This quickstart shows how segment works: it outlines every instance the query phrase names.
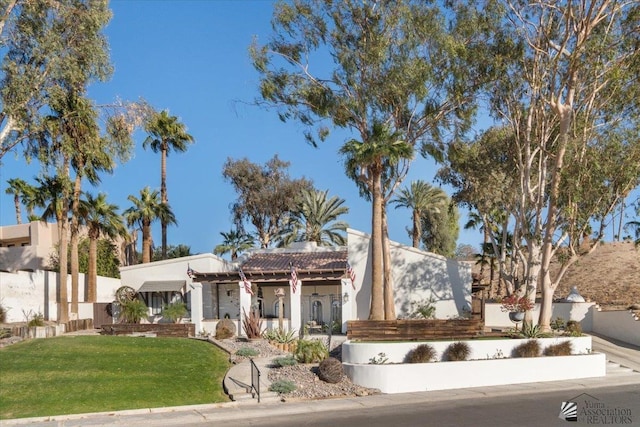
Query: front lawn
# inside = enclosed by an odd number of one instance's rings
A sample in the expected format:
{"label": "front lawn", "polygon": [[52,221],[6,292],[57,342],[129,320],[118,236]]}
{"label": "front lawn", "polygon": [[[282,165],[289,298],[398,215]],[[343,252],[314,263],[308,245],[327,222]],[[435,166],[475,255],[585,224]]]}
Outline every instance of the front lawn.
{"label": "front lawn", "polygon": [[222,380],[229,366],[227,354],[207,342],[187,339],[104,336],[64,336],[54,338],[30,340],[0,349],[0,419],[29,417],[155,407],[221,402],[228,400],[222,388]]}

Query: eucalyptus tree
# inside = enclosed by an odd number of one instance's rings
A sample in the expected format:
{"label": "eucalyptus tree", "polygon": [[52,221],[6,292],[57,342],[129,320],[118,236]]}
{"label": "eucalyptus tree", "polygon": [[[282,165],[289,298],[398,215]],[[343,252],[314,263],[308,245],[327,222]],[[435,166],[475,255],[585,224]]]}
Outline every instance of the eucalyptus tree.
{"label": "eucalyptus tree", "polygon": [[314,242],[319,246],[345,246],[347,241],[345,234],[349,224],[337,218],[348,213],[349,209],[343,205],[345,200],[336,196],[328,197],[328,190],[322,191],[311,189],[306,189],[302,191],[300,204],[291,214],[288,226],[281,238],[281,247],[297,241],[307,241]]}
{"label": "eucalyptus tree", "polygon": [[[148,116],[148,120],[145,124],[145,131],[149,134],[142,144],[144,148],[150,147],[155,153],[160,152],[161,156],[161,203],[168,204],[166,177],[167,167],[166,169],[167,157],[172,150],[176,152],[183,152],[187,150],[188,144],[194,141],[193,137],[188,133],[184,124],[179,122],[179,117],[169,115],[168,111],[164,110]],[[161,217],[162,237],[162,259],[167,259],[167,221]]]}
{"label": "eucalyptus tree", "polygon": [[460,216],[458,208],[449,197],[445,195],[444,207],[437,210],[427,210],[423,213],[421,218],[422,226],[421,242],[428,251],[450,258],[455,256],[456,243],[459,235],[459,224]]}
{"label": "eucalyptus tree", "polygon": [[[455,4],[455,10],[445,10],[443,4],[409,0],[393,2],[380,1],[362,2],[358,1],[298,0],[291,2],[279,1],[275,6],[272,37],[263,45],[254,42],[251,52],[255,68],[261,75],[259,104],[274,107],[282,120],[295,120],[306,126],[305,139],[314,146],[328,137],[331,128],[344,128],[363,144],[369,144],[375,126],[386,126],[392,135],[426,154],[446,138],[465,129],[475,110],[473,93],[483,82],[483,76],[492,70],[485,58],[494,53],[480,47],[480,30],[488,25],[478,14],[465,13],[466,6]],[[381,253],[376,249],[375,273],[372,279],[372,288],[381,287],[383,270]],[[380,212],[371,235],[382,236],[384,226]],[[383,318],[377,301],[370,317]],[[385,161],[387,177],[395,166]],[[378,294],[379,290],[372,289],[372,296]],[[386,193],[394,192],[392,184]],[[405,176],[400,174],[396,183]],[[377,248],[383,243],[374,242]]]}
{"label": "eucalyptus tree", "polygon": [[85,200],[81,200],[80,212],[87,227],[89,240],[88,284],[88,288],[86,298],[86,302],[96,302],[97,292],[97,266],[98,242],[101,237],[105,237],[111,240],[117,237],[124,237],[128,234],[122,218],[118,213],[119,209],[117,205],[108,203],[105,193],[99,193],[96,198],[87,193]]}
{"label": "eucalyptus tree", "polygon": [[124,215],[128,226],[138,225],[142,232],[142,263],[148,263],[152,261],[151,226],[153,222],[162,218],[170,224],[176,222],[175,217],[169,205],[161,202],[160,196],[158,190],[152,190],[147,186],[140,191],[140,199],[130,194],[127,199],[134,205],[125,210]]}
{"label": "eucalyptus tree", "polygon": [[232,262],[237,259],[238,255],[256,246],[256,243],[253,237],[237,229],[232,229],[228,232],[220,232],[220,235],[224,238],[222,242],[214,248],[213,253],[217,255],[223,255],[229,252]]}
{"label": "eucalyptus tree", "polygon": [[223,177],[232,184],[238,195],[237,201],[231,205],[231,209],[236,229],[243,234],[246,230],[245,223],[251,224],[255,229],[255,235],[261,247],[266,248],[270,246],[281,230],[285,227],[292,212],[300,202],[300,195],[303,190],[312,188],[312,183],[305,178],[293,179],[289,177],[288,170],[289,162],[282,161],[276,155],[263,165],[254,163],[245,158],[238,160],[228,158],[223,167]]}
{"label": "eucalyptus tree", "polygon": [[[510,162],[513,167],[497,169],[508,176],[516,191],[502,195],[514,195],[500,203],[482,201],[488,209],[479,211],[486,215],[493,207],[508,212],[509,226],[502,227],[503,232],[513,229],[513,250],[524,266],[521,283],[516,275],[511,277],[512,284],[521,285],[519,291],[533,299],[539,289],[543,295],[538,322],[544,330],[549,329],[554,292],[569,267],[585,253],[581,247],[589,236],[587,253],[595,250],[602,240],[609,215],[640,181],[640,87],[637,83],[640,72],[637,50],[639,41],[640,2],[605,0],[550,3],[539,0],[528,2],[503,0],[504,18],[495,29],[497,44],[513,55],[512,61],[505,54],[504,71],[488,93],[490,110],[507,128],[513,140],[498,152]],[[561,268],[552,273],[549,265],[562,251]],[[505,258],[502,250],[500,263]]]}
{"label": "eucalyptus tree", "polygon": [[34,197],[35,188],[22,179],[20,178],[12,178],[7,180],[8,186],[5,191],[6,194],[13,195],[14,204],[16,215],[16,224],[22,224],[22,215],[21,206],[24,204],[29,210],[31,215],[33,213],[31,201]]}
{"label": "eucalyptus tree", "polygon": [[419,248],[422,231],[422,216],[428,212],[440,213],[442,209],[447,209],[447,201],[448,197],[442,189],[434,187],[422,180],[417,180],[411,182],[409,187],[402,188],[397,195],[391,202],[396,205],[396,208],[404,207],[412,210],[412,228],[410,234],[412,238],[412,247]]}

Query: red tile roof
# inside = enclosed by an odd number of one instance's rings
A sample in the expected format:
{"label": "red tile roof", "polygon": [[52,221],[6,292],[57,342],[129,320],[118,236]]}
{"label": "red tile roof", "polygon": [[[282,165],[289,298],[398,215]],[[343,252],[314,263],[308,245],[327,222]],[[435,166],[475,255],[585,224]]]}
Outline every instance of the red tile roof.
{"label": "red tile roof", "polygon": [[347,250],[309,252],[260,252],[251,254],[249,258],[240,266],[245,273],[256,272],[265,272],[290,271],[291,265],[300,271],[327,270],[332,270],[345,269],[347,260]]}

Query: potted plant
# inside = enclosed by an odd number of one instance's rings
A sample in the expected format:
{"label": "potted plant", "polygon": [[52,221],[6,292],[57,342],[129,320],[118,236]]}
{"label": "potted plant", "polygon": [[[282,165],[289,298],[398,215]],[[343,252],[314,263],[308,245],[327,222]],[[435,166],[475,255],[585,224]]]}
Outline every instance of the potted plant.
{"label": "potted plant", "polygon": [[523,320],[526,311],[531,311],[534,307],[533,302],[526,296],[519,296],[516,292],[507,297],[502,300],[501,307],[502,312],[508,312],[510,320],[515,322],[519,322]]}

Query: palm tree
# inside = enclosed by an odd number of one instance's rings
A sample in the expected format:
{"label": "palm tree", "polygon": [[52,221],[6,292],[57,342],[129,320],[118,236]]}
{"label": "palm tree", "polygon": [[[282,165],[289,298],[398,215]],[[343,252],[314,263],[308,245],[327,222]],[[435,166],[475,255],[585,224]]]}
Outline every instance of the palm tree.
{"label": "palm tree", "polygon": [[447,200],[447,196],[444,191],[421,180],[412,181],[409,187],[401,189],[398,196],[391,202],[396,204],[396,208],[402,207],[412,209],[412,229],[411,234],[413,247],[418,249],[422,232],[422,215],[429,212],[434,213],[439,213],[441,209],[446,209]]}
{"label": "palm tree", "polygon": [[67,282],[68,236],[68,220],[67,216],[69,211],[69,196],[71,189],[71,184],[67,176],[61,175],[53,177],[46,176],[35,180],[40,184],[36,191],[35,204],[44,208],[42,219],[46,220],[50,218],[55,218],[58,230],[59,269],[58,298],[59,296],[58,313],[58,322],[64,323],[68,321],[69,304],[68,299]]}
{"label": "palm tree", "polygon": [[13,178],[6,181],[9,185],[5,191],[6,193],[14,196],[14,203],[16,214],[16,218],[17,224],[22,224],[21,215],[21,203],[27,206],[31,215],[33,204],[29,202],[34,198],[35,188],[20,178]]}
{"label": "palm tree", "polygon": [[135,205],[127,209],[124,213],[128,226],[137,225],[142,229],[142,263],[147,263],[151,261],[152,254],[151,235],[151,223],[156,220],[162,218],[169,223],[176,224],[175,217],[168,204],[160,202],[159,192],[156,190],[151,191],[149,187],[146,187],[140,191],[140,198],[130,195],[127,199]]}
{"label": "palm tree", "polygon": [[86,194],[86,200],[82,200],[80,210],[88,229],[89,245],[88,284],[88,291],[86,297],[86,302],[96,302],[97,286],[97,253],[98,239],[103,236],[113,239],[118,236],[127,236],[127,231],[121,217],[118,213],[118,206],[107,202],[105,193],[99,193],[95,199],[91,194]]}
{"label": "palm tree", "polygon": [[229,253],[232,261],[236,260],[239,254],[255,246],[255,239],[250,235],[248,235],[243,232],[236,229],[231,229],[228,233],[220,232],[220,235],[224,238],[223,242],[214,248],[213,253],[217,255],[222,255]]}
{"label": "palm tree", "polygon": [[384,280],[383,242],[384,238],[383,227],[383,219],[384,199],[382,183],[384,173],[403,159],[407,159],[413,157],[413,147],[390,132],[388,127],[380,123],[374,123],[373,127],[366,137],[366,142],[361,142],[353,139],[349,141],[340,149],[340,153],[345,157],[345,167],[347,175],[357,183],[363,193],[370,195],[372,203],[371,256],[372,264],[370,320],[383,320],[387,317],[392,317],[390,312],[394,310],[392,293],[390,289],[385,290]]}
{"label": "palm tree", "polygon": [[[178,121],[178,117],[169,115],[167,111],[165,110],[152,115],[144,127],[148,135],[143,144],[144,149],[150,146],[153,151],[161,153],[161,203],[168,204],[167,190],[166,185],[166,161],[169,151],[173,150],[177,152],[182,152],[186,151],[188,144],[193,142],[193,137],[186,132],[186,127]],[[162,229],[162,256],[164,260],[167,256],[167,218],[160,217]]]}
{"label": "palm tree", "polygon": [[348,225],[345,221],[337,221],[338,217],[348,213],[349,208],[343,205],[345,200],[335,196],[327,199],[328,191],[319,191],[314,189],[302,190],[300,205],[296,211],[292,212],[287,232],[283,235],[282,240],[283,245],[296,241],[310,241],[315,242],[320,246],[341,246],[346,244],[345,232]]}

